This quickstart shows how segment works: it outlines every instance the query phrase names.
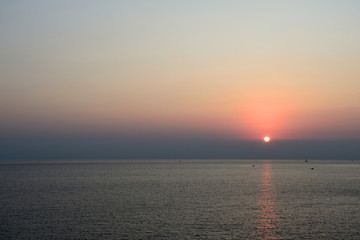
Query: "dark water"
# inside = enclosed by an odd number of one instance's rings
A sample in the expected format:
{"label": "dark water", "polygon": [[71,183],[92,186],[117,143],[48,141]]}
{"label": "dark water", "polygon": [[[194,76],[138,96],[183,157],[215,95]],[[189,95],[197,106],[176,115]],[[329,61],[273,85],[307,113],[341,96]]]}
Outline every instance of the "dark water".
{"label": "dark water", "polygon": [[360,161],[354,161],[284,161],[265,160],[259,161],[241,160],[237,161],[221,160],[186,160],[180,161],[100,161],[0,163],[0,239],[360,239]]}

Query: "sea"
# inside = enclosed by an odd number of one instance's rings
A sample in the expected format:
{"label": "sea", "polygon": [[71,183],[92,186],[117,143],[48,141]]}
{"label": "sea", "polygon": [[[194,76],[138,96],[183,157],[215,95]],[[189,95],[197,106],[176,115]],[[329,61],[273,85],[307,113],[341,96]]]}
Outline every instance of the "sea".
{"label": "sea", "polygon": [[360,239],[360,161],[330,160],[256,160],[204,160],[104,160],[30,161],[0,162],[0,239],[244,239]]}

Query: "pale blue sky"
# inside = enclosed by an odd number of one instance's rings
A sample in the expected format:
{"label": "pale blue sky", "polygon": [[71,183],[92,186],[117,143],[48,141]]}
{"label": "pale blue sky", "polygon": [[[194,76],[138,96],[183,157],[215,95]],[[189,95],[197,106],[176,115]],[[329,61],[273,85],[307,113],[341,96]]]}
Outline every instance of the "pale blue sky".
{"label": "pale blue sky", "polygon": [[[358,66],[360,59],[360,2],[356,1],[263,1],[1,1],[0,6],[0,82],[1,118],[0,129],[43,130],[59,129],[71,131],[75,129],[106,131],[126,131],[133,129],[141,131],[166,131],[173,130],[180,131],[221,132],[226,135],[235,135],[241,138],[256,138],[265,131],[282,138],[357,138],[360,131],[357,123],[360,118],[360,72]],[[277,112],[269,113],[277,125],[252,126],[248,124],[255,113],[244,109],[262,107],[263,101],[267,104],[265,108],[275,108]],[[257,102],[258,96],[263,96],[264,100]],[[329,127],[334,134],[325,133]],[[283,106],[279,102],[292,104]]]}

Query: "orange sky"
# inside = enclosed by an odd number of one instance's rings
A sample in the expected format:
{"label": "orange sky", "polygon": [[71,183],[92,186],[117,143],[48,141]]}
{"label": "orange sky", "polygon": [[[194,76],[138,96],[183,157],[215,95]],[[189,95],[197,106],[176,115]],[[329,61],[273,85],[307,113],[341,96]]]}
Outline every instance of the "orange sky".
{"label": "orange sky", "polygon": [[86,8],[77,3],[68,3],[57,6],[47,3],[34,6],[27,3],[20,5],[10,3],[1,8],[2,24],[0,28],[4,39],[1,43],[0,87],[0,129],[23,131],[67,131],[135,133],[141,132],[178,134],[182,133],[205,134],[238,139],[260,139],[267,135],[275,139],[360,139],[360,71],[357,64],[360,60],[360,17],[354,9],[360,4],[350,1],[336,3],[323,1],[302,3],[288,2],[269,4],[265,1],[246,3],[233,1],[215,4],[170,3],[137,5],[129,1],[122,1],[110,6],[90,2]]}

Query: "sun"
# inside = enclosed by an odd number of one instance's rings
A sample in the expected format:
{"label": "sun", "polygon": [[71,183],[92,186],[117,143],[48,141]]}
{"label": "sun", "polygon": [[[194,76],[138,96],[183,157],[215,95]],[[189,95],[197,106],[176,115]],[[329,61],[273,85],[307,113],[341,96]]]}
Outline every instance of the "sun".
{"label": "sun", "polygon": [[270,141],[270,137],[266,136],[264,138],[264,142],[266,142],[266,143]]}

